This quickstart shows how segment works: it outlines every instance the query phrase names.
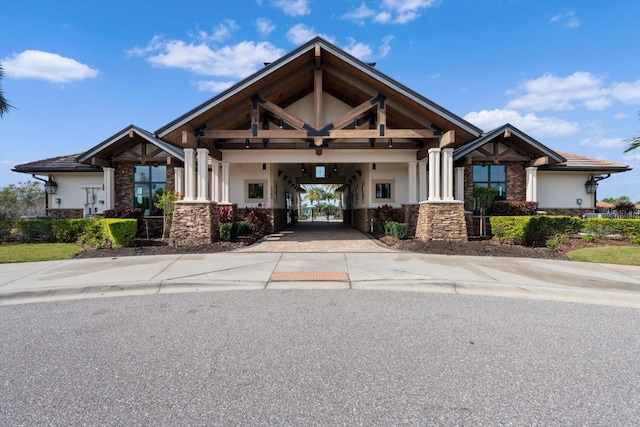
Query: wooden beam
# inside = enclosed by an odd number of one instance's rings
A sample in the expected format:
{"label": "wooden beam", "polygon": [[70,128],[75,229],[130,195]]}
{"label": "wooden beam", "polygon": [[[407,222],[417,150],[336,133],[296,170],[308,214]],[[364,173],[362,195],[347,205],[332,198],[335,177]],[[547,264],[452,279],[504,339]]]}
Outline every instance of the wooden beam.
{"label": "wooden beam", "polygon": [[316,70],[321,68],[321,48],[319,43],[316,43],[314,47],[315,63]]}
{"label": "wooden beam", "polygon": [[[322,68],[317,68],[314,72],[314,99],[315,121],[315,129],[320,129],[322,126],[322,104],[323,106],[322,97],[323,93],[322,76]],[[319,49],[318,45],[315,46]]]}
{"label": "wooden beam", "polygon": [[373,97],[347,112],[340,117],[332,121],[333,129],[340,129],[347,124],[351,122],[357,117],[367,111],[375,107],[379,103],[375,102],[377,97]]}
{"label": "wooden beam", "polygon": [[91,157],[90,162],[91,166],[109,167],[112,165],[111,164],[108,160],[100,158],[95,157]]}
{"label": "wooden beam", "polygon": [[198,141],[198,137],[197,137],[191,133],[186,131],[182,131],[182,143],[185,147],[190,148],[197,148]]}
{"label": "wooden beam", "polygon": [[432,129],[386,129],[384,136],[380,136],[379,129],[336,129],[329,131],[330,135],[326,138],[338,139],[337,138],[349,139],[362,138],[413,138],[437,140],[437,137],[434,137]]}
{"label": "wooden beam", "polygon": [[549,160],[549,156],[544,156],[537,158],[532,161],[531,164],[532,167],[536,167],[549,164],[550,158]]}
{"label": "wooden beam", "polygon": [[304,129],[305,121],[289,113],[271,101],[266,100],[262,105],[266,109],[282,119],[288,124],[297,129]]}
{"label": "wooden beam", "polygon": [[247,129],[248,130],[208,130],[204,132],[204,136],[200,137],[201,140],[206,139],[245,139],[249,138],[253,139],[260,138],[277,139],[275,138],[286,139],[292,139],[307,138],[308,134],[307,130],[300,130],[296,129],[292,130],[286,129],[279,129],[269,130],[259,129],[257,135],[254,136],[251,130]]}
{"label": "wooden beam", "polygon": [[440,137],[439,146],[441,148],[446,148],[455,144],[455,130],[449,130]]}
{"label": "wooden beam", "polygon": [[391,129],[387,128],[385,131],[385,137],[396,138],[408,138],[431,139],[436,140],[439,138],[433,135],[433,129]]}
{"label": "wooden beam", "polygon": [[132,139],[135,138],[135,131],[132,129],[130,129],[128,133],[128,137]]}
{"label": "wooden beam", "polygon": [[511,137],[511,131],[509,129],[505,129],[503,138],[507,138]]}

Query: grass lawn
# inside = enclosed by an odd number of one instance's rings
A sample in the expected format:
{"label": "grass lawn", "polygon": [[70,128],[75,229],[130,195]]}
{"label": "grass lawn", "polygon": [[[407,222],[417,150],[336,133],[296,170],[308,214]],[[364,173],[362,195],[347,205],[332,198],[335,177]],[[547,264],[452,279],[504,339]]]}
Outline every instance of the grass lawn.
{"label": "grass lawn", "polygon": [[0,263],[10,263],[27,262],[69,259],[84,250],[80,247],[72,244],[62,243],[44,243],[42,244],[22,244],[0,245]]}
{"label": "grass lawn", "polygon": [[629,265],[636,265],[640,266],[640,246],[603,246],[601,247],[580,249],[569,252],[567,255],[570,260],[575,261],[616,264]]}

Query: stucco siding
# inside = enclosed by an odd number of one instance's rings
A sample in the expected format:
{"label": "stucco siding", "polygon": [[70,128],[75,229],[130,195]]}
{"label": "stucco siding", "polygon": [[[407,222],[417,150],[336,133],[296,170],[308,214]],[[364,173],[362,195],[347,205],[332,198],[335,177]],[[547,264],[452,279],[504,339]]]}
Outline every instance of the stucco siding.
{"label": "stucco siding", "polygon": [[589,177],[588,173],[580,172],[573,173],[561,172],[552,172],[538,171],[537,176],[537,181],[538,185],[537,192],[539,207],[541,210],[553,208],[569,208],[576,209],[580,207],[577,203],[577,199],[582,199],[582,208],[588,208],[593,206],[593,196],[586,193],[585,184]]}
{"label": "stucco siding", "polygon": [[[49,203],[50,210],[61,209],[83,209],[86,216],[90,209],[90,215],[103,212],[105,204],[99,201],[104,201],[105,193],[103,187],[103,173],[58,173],[52,176],[58,185],[56,194],[50,196]],[[57,199],[61,203],[56,203]]]}

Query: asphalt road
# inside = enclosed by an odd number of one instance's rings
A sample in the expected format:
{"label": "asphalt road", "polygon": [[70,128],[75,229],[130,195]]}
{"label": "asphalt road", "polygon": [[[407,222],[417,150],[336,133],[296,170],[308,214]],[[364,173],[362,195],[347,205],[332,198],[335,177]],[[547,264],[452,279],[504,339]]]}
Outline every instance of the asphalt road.
{"label": "asphalt road", "polygon": [[632,426],[640,420],[640,313],[639,309],[530,300],[420,293],[346,290],[271,291],[259,292],[237,291],[78,300],[0,307],[0,425],[125,425],[164,426],[181,425],[367,425],[532,425],[563,426],[573,425]]}

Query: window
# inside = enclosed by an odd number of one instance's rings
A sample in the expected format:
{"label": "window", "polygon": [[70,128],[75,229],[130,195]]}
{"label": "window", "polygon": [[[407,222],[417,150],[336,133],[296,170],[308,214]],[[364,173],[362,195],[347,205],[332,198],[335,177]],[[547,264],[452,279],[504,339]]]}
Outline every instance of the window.
{"label": "window", "polygon": [[375,202],[382,203],[393,203],[395,198],[394,191],[394,180],[387,180],[383,181],[373,181],[373,187],[375,191]]}
{"label": "window", "polygon": [[498,192],[496,200],[506,200],[506,166],[502,165],[473,165],[473,187],[477,187],[492,188]]}
{"label": "window", "polygon": [[245,180],[245,203],[266,203],[266,196],[265,191],[266,185],[266,181],[252,180]]}
{"label": "window", "polygon": [[138,208],[143,209],[145,216],[160,216],[163,214],[162,210],[155,208],[154,204],[166,188],[166,184],[167,170],[165,165],[139,165],[134,167],[134,208]]}
{"label": "window", "polygon": [[319,165],[315,167],[315,177],[318,178],[325,178],[326,176],[326,169],[324,165]]}

